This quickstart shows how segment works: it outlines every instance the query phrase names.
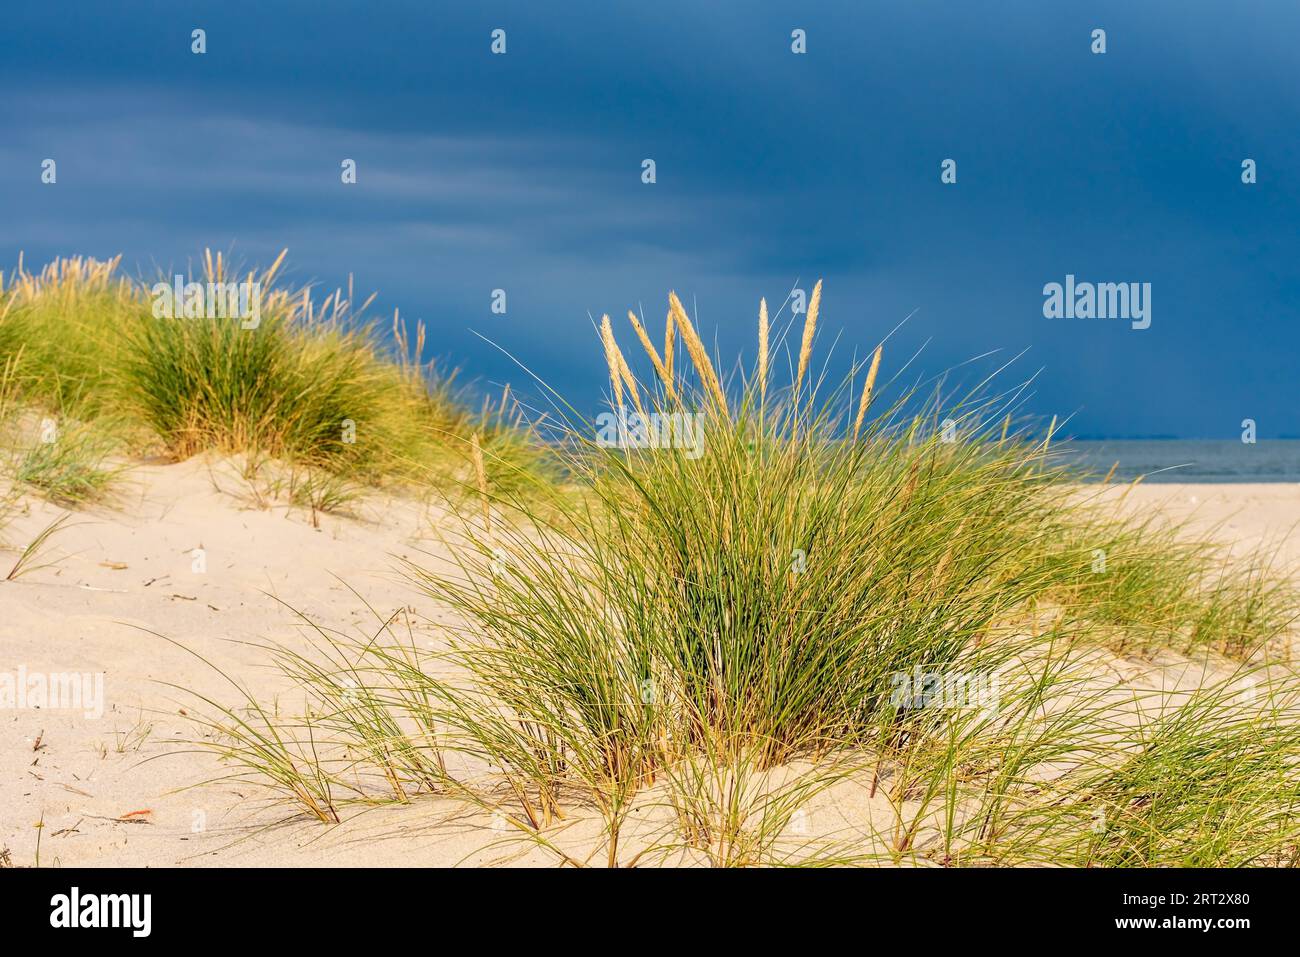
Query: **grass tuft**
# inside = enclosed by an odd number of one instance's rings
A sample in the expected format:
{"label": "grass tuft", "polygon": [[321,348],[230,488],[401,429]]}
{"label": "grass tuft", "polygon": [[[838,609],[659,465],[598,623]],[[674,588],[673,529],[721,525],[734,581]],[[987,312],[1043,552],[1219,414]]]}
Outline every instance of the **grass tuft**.
{"label": "grass tuft", "polygon": [[[874,350],[860,393],[852,378],[825,392],[808,374],[820,300],[817,284],[791,384],[773,383],[765,308],[760,307],[760,366],[729,394],[698,331],[673,293],[663,361],[631,316],[653,374],[637,380],[606,316],[599,326],[620,442],[604,442],[595,423],[563,405],[555,454],[572,485],[560,488],[522,466],[489,475],[492,442],[470,432],[471,496],[447,536],[453,571],[406,566],[411,579],[437,606],[447,645],[431,653],[380,615],[376,632],[351,638],[317,630],[312,650],[273,653],[309,699],[304,718],[279,721],[275,733],[228,722],[236,760],[323,821],[322,801],[405,801],[424,791],[465,799],[568,865],[692,862],[725,866],[786,863],[1214,865],[1297,861],[1294,676],[1283,663],[1245,666],[1228,681],[1207,677],[1177,695],[1105,679],[1103,648],[1174,646],[1197,654],[1210,675],[1220,654],[1258,658],[1286,637],[1296,615],[1296,592],[1266,560],[1237,561],[1168,527],[1125,519],[1104,501],[1081,498],[1073,475],[1058,465],[1050,441],[1012,427],[1013,397],[977,389],[949,396],[879,385],[884,350]],[[805,838],[796,822],[829,795],[855,786],[882,819],[847,839]],[[597,821],[601,840],[583,854],[564,840],[574,819]],[[986,698],[933,707],[928,696],[939,685]],[[674,332],[680,332],[691,364],[672,366]],[[1260,700],[1239,697],[1246,677]]]}
{"label": "grass tuft", "polygon": [[11,456],[20,479],[69,504],[101,497],[131,450],[182,459],[207,451],[278,460],[305,477],[295,483],[294,500],[316,512],[340,509],[353,490],[385,483],[430,483],[447,495],[463,488],[473,466],[467,452],[469,436],[477,431],[494,485],[518,488],[518,475],[554,475],[550,456],[507,393],[475,413],[468,393],[426,359],[424,325],[409,327],[394,313],[390,336],[365,314],[369,301],[354,308],[352,290],[336,290],[320,299],[314,289],[280,284],[283,252],[267,270],[243,273],[209,250],[192,282],[261,284],[256,316],[229,313],[228,301],[187,318],[160,307],[149,282],[122,278],[116,260],[60,259],[34,274],[20,266],[0,288],[0,412],[7,422],[19,416],[72,424],[57,442],[15,450]]}

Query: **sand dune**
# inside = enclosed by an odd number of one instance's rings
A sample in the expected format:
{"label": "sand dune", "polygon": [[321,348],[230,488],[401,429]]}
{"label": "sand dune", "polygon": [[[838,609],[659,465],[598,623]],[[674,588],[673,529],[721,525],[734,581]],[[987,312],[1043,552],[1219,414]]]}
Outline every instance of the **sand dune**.
{"label": "sand dune", "polygon": [[[257,788],[210,781],[223,773],[212,753],[190,751],[182,742],[198,733],[186,714],[199,694],[228,702],[235,693],[225,679],[170,638],[234,675],[263,703],[296,695],[253,642],[298,640],[304,627],[294,608],[332,629],[354,632],[376,627],[375,615],[413,606],[416,640],[437,644],[439,613],[394,571],[402,556],[434,565],[447,559],[436,533],[445,513],[415,499],[371,498],[352,517],[320,516],[318,528],[303,510],[258,506],[230,460],[196,459],[184,463],[137,467],[114,505],[80,512],[49,546],[58,563],[0,586],[0,671],[36,673],[104,673],[102,715],[47,707],[0,710],[0,847],[15,865],[35,864],[39,822],[41,865],[420,865],[505,860],[546,864],[546,856],[493,846],[502,836],[485,817],[440,798],[364,811],[329,829],[293,816],[292,808],[267,806]],[[1279,485],[1152,485],[1131,490],[1124,507],[1192,519],[1224,540],[1250,547],[1285,532],[1300,520],[1300,487]],[[859,787],[820,800],[819,829],[848,828],[882,810]],[[4,532],[5,545],[23,544],[64,510],[29,497],[26,508]],[[1116,680],[1153,683],[1178,662],[1109,661]],[[595,824],[575,821],[567,839],[580,847]],[[1300,544],[1293,536],[1281,553],[1291,568],[1300,567]],[[0,574],[8,570],[13,552],[0,552]]]}

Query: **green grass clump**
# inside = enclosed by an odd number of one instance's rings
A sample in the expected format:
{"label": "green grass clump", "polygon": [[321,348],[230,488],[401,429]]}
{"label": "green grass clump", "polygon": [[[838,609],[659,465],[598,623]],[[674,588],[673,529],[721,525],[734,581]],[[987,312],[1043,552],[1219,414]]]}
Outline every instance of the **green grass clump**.
{"label": "green grass clump", "polygon": [[1062,580],[1052,596],[1095,628],[1110,626],[1110,645],[1120,652],[1145,652],[1168,646],[1187,653],[1202,648],[1242,660],[1278,642],[1300,615],[1300,596],[1276,561],[1276,551],[1263,546],[1245,556],[1233,557],[1225,546],[1190,537],[1182,527],[1165,522],[1160,515],[1118,517],[1113,503],[1090,502],[1075,514],[1068,514],[1053,538],[1061,546],[1045,560],[1057,566]]}
{"label": "green grass clump", "polygon": [[[419,383],[402,374],[401,368],[381,355],[366,326],[349,326],[347,301],[335,299],[329,315],[315,316],[307,299],[274,292],[264,297],[259,326],[247,329],[239,321],[221,318],[174,319],[142,312],[126,331],[120,379],[131,409],[162,441],[171,454],[179,459],[210,449],[230,452],[251,451],[353,474],[360,480],[418,464],[432,428],[428,398]],[[262,276],[263,289],[270,288],[271,273]]]}
{"label": "green grass clump", "polygon": [[[68,505],[83,504],[104,499],[122,468],[111,461],[119,446],[118,430],[113,417],[105,415],[91,424],[60,415],[32,413],[30,397],[23,387],[30,385],[20,377],[21,352],[5,357],[0,369],[0,460],[5,466],[5,473],[15,484],[6,490],[6,500],[12,501],[23,487],[35,490],[59,504]],[[57,391],[47,397],[47,409],[61,401]]]}
{"label": "green grass clump", "polygon": [[13,478],[38,490],[55,502],[64,505],[84,504],[105,498],[121,468],[108,461],[117,448],[115,439],[100,432],[96,427],[76,423],[60,427],[47,420],[53,427],[49,440],[39,439],[19,452],[12,468]]}
{"label": "green grass clump", "polygon": [[[267,270],[237,276],[221,256],[208,253],[199,283],[259,283],[258,315],[183,316],[183,306],[162,309],[150,283],[123,280],[117,274],[118,260],[61,259],[34,276],[20,267],[0,294],[0,358],[10,370],[17,401],[29,409],[92,425],[116,437],[122,450],[154,450],[179,460],[208,450],[282,460],[303,471],[331,476],[296,485],[297,497],[320,506],[335,503],[344,484],[359,488],[387,481],[430,481],[454,490],[470,474],[469,438],[476,431],[493,452],[489,468],[496,480],[507,484],[520,469],[544,472],[547,454],[519,422],[518,406],[503,400],[475,415],[458,392],[423,359],[424,330],[419,326],[413,338],[394,315],[393,342],[383,343],[375,324],[353,307],[351,291],[338,290],[318,302],[310,291],[275,285],[284,254]],[[53,469],[73,485],[74,477],[50,461],[56,454],[45,449],[29,464],[31,476]]]}
{"label": "green grass clump", "polygon": [[[1243,566],[1087,503],[1044,442],[1009,433],[1008,400],[978,388],[956,399],[925,398],[915,389],[880,403],[878,349],[861,386],[851,380],[825,394],[809,376],[820,289],[814,293],[788,388],[773,387],[766,307],[761,308],[758,364],[725,383],[676,296],[662,354],[632,318],[654,374],[649,385],[635,378],[605,319],[601,336],[611,375],[609,418],[588,421],[556,396],[557,453],[573,487],[559,488],[526,472],[512,484],[492,480],[485,442],[470,442],[478,495],[447,534],[454,571],[408,567],[413,581],[440,605],[447,648],[428,653],[382,618],[379,632],[353,639],[322,632],[312,653],[275,652],[308,700],[305,718],[250,732],[223,718],[231,758],[326,821],[349,801],[400,800],[430,790],[467,799],[569,864],[688,860],[723,865],[802,862],[1174,864],[1284,860],[1294,846],[1290,767],[1281,757],[1294,742],[1279,708],[1246,710],[1214,683],[1149,717],[1096,680],[1095,651],[1129,633],[1247,655],[1280,638],[1293,620],[1295,595],[1265,568]],[[858,782],[892,810],[892,827],[828,849],[791,836],[796,815],[845,782]],[[946,708],[898,692],[900,678],[924,674],[993,693],[993,700]],[[574,811],[599,819],[601,846],[581,859],[562,838]],[[1231,797],[1242,813],[1195,819],[1194,808],[1226,806],[1197,762],[1233,777]],[[1093,840],[1092,815],[1110,807],[1110,838]],[[660,441],[641,441],[648,416]]]}
{"label": "green grass clump", "polygon": [[124,330],[143,305],[139,290],[115,275],[121,257],[104,262],[79,257],[54,261],[36,275],[24,271],[21,264],[6,287],[0,280],[0,362],[13,362],[12,373],[25,402],[42,410],[78,418],[88,418],[101,413],[113,413],[116,400],[115,376]]}
{"label": "green grass clump", "polygon": [[917,719],[911,742],[885,756],[879,778],[894,815],[894,824],[868,836],[878,863],[956,866],[1203,867],[1295,865],[1300,862],[1300,766],[1294,761],[1300,741],[1300,704],[1294,672],[1271,676],[1257,665],[1202,678],[1188,688],[1164,690],[1101,682],[1082,657],[1065,650],[1064,630],[1046,636],[1047,650],[1009,676],[995,709],[988,713],[931,711]]}
{"label": "green grass clump", "polygon": [[1177,707],[1141,723],[1129,736],[1123,758],[1089,774],[1073,772],[1070,788],[1100,812],[1076,862],[1085,866],[1139,866],[1235,867],[1252,865],[1295,866],[1300,858],[1300,723],[1293,699],[1284,705],[1271,699],[1262,712],[1251,706],[1237,686],[1226,695],[1223,688],[1199,689]]}

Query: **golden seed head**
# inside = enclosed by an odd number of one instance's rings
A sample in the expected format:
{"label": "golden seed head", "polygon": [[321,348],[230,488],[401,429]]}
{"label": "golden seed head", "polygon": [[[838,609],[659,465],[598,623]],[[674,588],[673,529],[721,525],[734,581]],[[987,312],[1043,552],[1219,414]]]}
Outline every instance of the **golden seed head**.
{"label": "golden seed head", "polygon": [[798,394],[809,363],[819,309],[822,285],[822,281],[818,280],[815,286],[810,299],[805,320],[799,358],[795,393]]}
{"label": "golden seed head", "polygon": [[681,329],[683,340],[702,381],[724,413],[728,412],[727,402],[714,369],[707,350],[675,293],[671,291],[669,297],[671,313],[677,325]]}
{"label": "golden seed head", "polygon": [[638,337],[644,349],[650,358],[661,380],[665,385],[667,396],[670,400],[674,397],[674,392],[670,373],[660,358],[641,323],[633,311],[629,310],[628,316]]}
{"label": "golden seed head", "polygon": [[489,498],[486,471],[479,435],[476,431],[471,436],[471,456],[475,472],[476,481],[480,495],[483,510],[485,530],[490,535],[492,530]]}
{"label": "golden seed head", "polygon": [[872,393],[877,375],[883,347],[879,345],[875,350],[864,386],[854,427],[854,437],[859,433],[871,400]]}
{"label": "golden seed head", "polygon": [[622,407],[622,378],[620,365],[615,353],[616,347],[609,318],[606,313],[601,319],[600,334],[610,375],[615,406]]}
{"label": "golden seed head", "polygon": [[636,382],[626,361],[616,343],[614,347],[615,357],[618,363],[620,374],[638,412],[644,417],[645,411],[640,400]]}
{"label": "golden seed head", "polygon": [[673,375],[674,343],[676,338],[674,322],[672,313],[670,309],[666,316],[664,363],[669,380],[671,380]]}

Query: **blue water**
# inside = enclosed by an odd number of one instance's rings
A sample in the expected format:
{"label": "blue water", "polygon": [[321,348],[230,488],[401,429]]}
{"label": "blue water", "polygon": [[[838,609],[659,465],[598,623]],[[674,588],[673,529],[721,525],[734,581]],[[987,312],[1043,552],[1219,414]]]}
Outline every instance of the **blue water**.
{"label": "blue water", "polygon": [[1256,444],[1246,444],[1238,440],[1112,440],[1074,441],[1062,445],[1063,462],[1095,472],[1097,478],[1104,477],[1114,463],[1118,461],[1115,477],[1121,480],[1130,480],[1145,474],[1144,482],[1198,482],[1203,483],[1300,482],[1300,440],[1261,439]]}

